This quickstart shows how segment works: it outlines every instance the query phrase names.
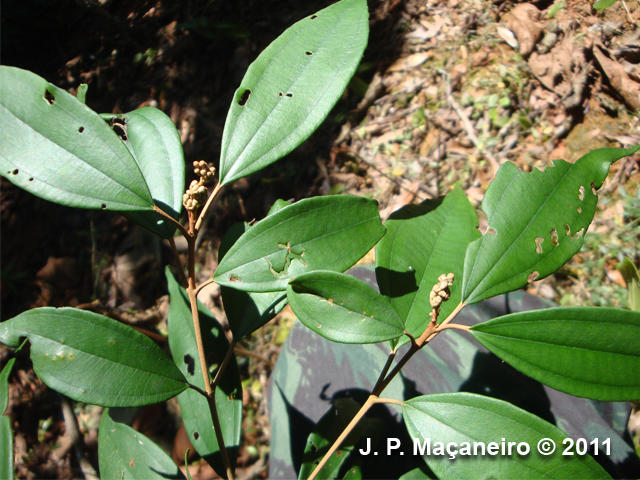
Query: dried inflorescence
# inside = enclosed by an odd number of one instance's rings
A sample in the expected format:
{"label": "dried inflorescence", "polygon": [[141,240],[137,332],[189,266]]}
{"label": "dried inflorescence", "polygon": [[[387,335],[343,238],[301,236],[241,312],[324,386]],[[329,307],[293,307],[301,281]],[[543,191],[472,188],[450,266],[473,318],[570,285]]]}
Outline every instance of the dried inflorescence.
{"label": "dried inflorescence", "polygon": [[440,310],[441,304],[449,299],[451,294],[449,286],[452,286],[454,280],[454,276],[453,272],[448,274],[443,274],[438,277],[438,282],[432,289],[430,293],[430,304],[433,310],[430,314],[433,322],[435,322]]}
{"label": "dried inflorescence", "polygon": [[208,191],[204,184],[211,182],[214,178],[216,170],[215,167],[209,165],[203,160],[193,162],[194,171],[201,179],[192,181],[187,191],[183,196],[183,206],[189,211],[195,211],[199,208],[206,202]]}
{"label": "dried inflorescence", "polygon": [[202,179],[202,183],[206,184],[211,182],[214,178],[215,173],[216,171],[215,167],[209,165],[203,160],[198,161],[194,161],[193,164],[194,168],[194,172]]}

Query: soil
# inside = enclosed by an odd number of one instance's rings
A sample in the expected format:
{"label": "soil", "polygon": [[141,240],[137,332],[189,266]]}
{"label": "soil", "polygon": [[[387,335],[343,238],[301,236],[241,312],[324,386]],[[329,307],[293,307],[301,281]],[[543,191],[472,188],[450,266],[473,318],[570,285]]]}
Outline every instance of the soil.
{"label": "soil", "polygon": [[[404,204],[439,196],[460,185],[478,209],[486,188],[503,162],[512,160],[524,171],[545,167],[558,157],[572,162],[594,147],[640,145],[640,3],[636,0],[621,0],[600,13],[586,0],[522,3],[497,0],[369,0],[371,39],[356,77],[320,129],[290,155],[264,170],[225,187],[202,232],[198,260],[200,282],[212,277],[222,236],[235,222],[262,219],[277,198],[298,200],[319,194],[352,193],[377,198],[383,219]],[[179,130],[187,163],[202,159],[215,165],[218,161],[226,111],[247,67],[267,45],[294,22],[332,3],[328,0],[251,0],[221,1],[4,0],[2,11],[2,64],[31,70],[60,87],[74,93],[82,82],[89,85],[87,104],[98,112],[124,113],[147,105],[159,108],[170,116]],[[168,306],[163,270],[171,261],[170,247],[118,215],[62,207],[29,195],[2,178],[1,319],[6,320],[30,308],[42,306],[73,306],[94,310],[148,331],[166,348],[162,339]],[[90,478],[97,465],[97,430],[102,409],[72,402],[47,388],[34,373],[26,349],[19,353],[10,381],[10,415],[14,431],[17,478]],[[269,433],[265,394],[269,375],[294,317],[287,309],[277,319],[246,341],[238,355],[244,381],[245,436],[238,460],[239,478],[267,478]],[[638,209],[630,213],[625,199],[638,197],[640,155],[617,162],[601,192],[601,208],[590,231],[603,236],[623,227],[630,231],[620,249],[638,265]],[[624,282],[614,269],[621,256],[584,252],[557,275],[533,284],[528,290],[556,301],[592,302],[585,265],[592,259],[602,259],[602,284],[623,299]],[[175,413],[175,401],[140,409],[133,426],[156,440],[182,465],[188,441]],[[219,288],[210,286],[200,296],[218,318],[224,320]],[[192,478],[213,478],[215,474],[204,462],[191,461]],[[0,361],[4,364],[13,352],[3,346]],[[72,444],[74,430],[80,433],[80,443]],[[196,176],[187,168],[187,184]]]}

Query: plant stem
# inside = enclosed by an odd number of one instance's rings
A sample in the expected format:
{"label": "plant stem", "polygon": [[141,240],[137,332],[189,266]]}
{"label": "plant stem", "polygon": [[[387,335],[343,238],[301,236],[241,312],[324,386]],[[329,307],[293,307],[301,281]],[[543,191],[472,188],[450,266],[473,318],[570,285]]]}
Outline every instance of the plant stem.
{"label": "plant stem", "polygon": [[196,288],[196,297],[202,289],[207,286],[214,282],[213,279],[210,279],[204,282]]}
{"label": "plant stem", "polygon": [[229,362],[232,357],[236,343],[235,338],[230,344],[228,350],[222,363],[218,369],[212,383],[214,390],[219,383],[222,376]]}
{"label": "plant stem", "polygon": [[202,222],[206,216],[211,205],[213,201],[216,197],[222,187],[221,183],[219,181],[218,183],[207,200],[205,205],[202,209],[195,225],[195,230],[196,232],[200,229]]}
{"label": "plant stem", "polygon": [[183,235],[188,238],[189,234],[186,228],[179,222],[158,207],[154,205],[153,211],[161,215],[171,222],[173,224],[174,224]]}
{"label": "plant stem", "polygon": [[336,440],[309,477],[308,480],[314,480],[317,475],[327,462],[333,453],[337,450],[344,440],[359,421],[366,413],[377,401],[377,396],[371,394],[369,397],[355,416]]}
{"label": "plant stem", "polygon": [[404,402],[389,398],[376,398],[374,403],[385,403],[392,404],[400,406],[404,406]]}
{"label": "plant stem", "polygon": [[233,473],[224,441],[217,411],[214,395],[213,394],[207,397],[211,412],[214,425],[214,429],[222,458],[223,462],[225,466],[228,480],[234,480],[234,473]]}
{"label": "plant stem", "polygon": [[469,326],[458,324],[450,324],[446,325],[443,325],[438,328],[438,331],[440,331],[448,329],[453,329],[460,330],[468,332],[470,328]]}

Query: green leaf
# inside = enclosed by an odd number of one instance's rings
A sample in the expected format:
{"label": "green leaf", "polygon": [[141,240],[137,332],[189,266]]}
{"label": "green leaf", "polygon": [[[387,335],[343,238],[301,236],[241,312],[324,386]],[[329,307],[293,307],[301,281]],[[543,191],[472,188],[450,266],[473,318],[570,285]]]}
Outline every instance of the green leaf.
{"label": "green leaf", "polygon": [[600,11],[605,9],[615,4],[617,0],[598,0],[593,6],[594,9]]}
{"label": "green leaf", "polygon": [[[249,335],[275,317],[287,305],[287,295],[282,292],[268,292],[264,293],[246,292],[229,287],[221,286],[221,294],[225,310],[234,339],[237,341]],[[224,258],[225,254],[238,239],[244,233],[251,227],[245,223],[237,223],[230,228],[220,244],[219,253],[219,259]],[[280,205],[276,208],[280,200],[274,204],[268,215],[287,205]]]}
{"label": "green leaf", "polygon": [[592,307],[553,308],[506,315],[472,327],[470,333],[484,346],[523,373],[555,389],[577,396],[606,401],[626,401],[640,398],[640,377],[631,372],[640,372],[640,313],[612,308]]}
{"label": "green leaf", "polygon": [[157,445],[144,435],[128,426],[115,420],[113,412],[108,409],[104,411],[100,425],[98,442],[99,446],[99,465],[101,478],[106,479],[131,480],[149,480],[184,479],[183,474],[171,458]]}
{"label": "green leaf", "polygon": [[465,303],[469,304],[520,288],[535,280],[542,279],[558,269],[580,250],[584,240],[584,235],[593,218],[597,201],[597,192],[607,175],[611,163],[640,149],[638,145],[627,150],[611,148],[593,150],[572,164],[562,160],[553,161],[554,166],[541,171],[535,169],[530,173],[523,173],[511,162],[504,162],[486,193],[481,206],[488,216],[488,229],[484,236],[470,244],[466,254],[462,299]]}
{"label": "green leaf", "polygon": [[343,480],[361,480],[362,478],[362,474],[361,469],[359,465],[355,465],[349,469],[343,477]]}
{"label": "green leaf", "polygon": [[[172,355],[177,366],[190,383],[204,390],[205,386],[199,359],[189,299],[185,290],[180,286],[167,268],[166,273],[170,296],[170,306],[168,319],[169,343]],[[178,396],[185,428],[195,449],[214,469],[218,474],[224,477],[226,473],[213,425],[213,421],[208,401],[203,395],[192,389],[188,389]],[[234,357],[232,357],[215,392],[215,402],[224,440],[232,466],[234,468],[240,442],[242,415],[242,388],[240,374]],[[209,363],[220,364],[229,348],[223,329],[204,305],[198,302],[199,316],[204,347]]]}
{"label": "green leaf", "polygon": [[86,97],[88,89],[88,85],[86,84],[82,84],[78,86],[76,93],[76,97],[81,103],[86,104]]}
{"label": "green leaf", "polygon": [[[180,215],[185,187],[185,164],[180,136],[170,118],[161,110],[150,107],[145,107],[126,114],[122,116],[126,138],[125,144],[138,164],[149,188],[155,204],[165,212],[177,220]],[[124,216],[163,238],[171,238],[177,228],[159,214],[152,212],[123,212]]]}
{"label": "green leaf", "polygon": [[332,341],[343,343],[376,343],[401,337],[404,331],[403,322],[386,298],[361,280],[347,274],[325,271],[315,271],[300,275],[291,280],[287,290],[287,296],[292,309],[300,321],[311,330]]}
{"label": "green leaf", "polygon": [[384,224],[388,231],[376,247],[376,277],[382,294],[390,297],[392,305],[404,321],[405,329],[416,338],[420,336],[431,320],[429,315],[432,310],[429,297],[431,290],[438,282],[438,277],[443,274],[454,273],[456,279],[450,288],[451,298],[442,304],[439,321],[444,320],[460,302],[461,297],[465,250],[469,243],[480,237],[477,216],[462,189],[457,188],[444,197],[425,201],[418,205],[408,205],[393,213]]}
{"label": "green leaf", "polygon": [[11,358],[4,366],[0,372],[0,415],[3,415],[6,411],[8,407],[9,402],[8,379],[13,367],[15,363],[15,358]]}
{"label": "green leaf", "polygon": [[138,165],[116,133],[93,111],[76,98],[31,72],[11,67],[0,66],[0,174],[6,177],[13,183],[35,195],[60,204],[74,207],[113,210],[153,210],[153,200]]}
{"label": "green leaf", "polygon": [[640,276],[634,263],[629,258],[625,257],[621,263],[617,267],[621,273],[627,285],[629,297],[629,301],[630,309],[636,311],[640,311]]}
{"label": "green leaf", "polygon": [[222,140],[220,167],[220,182],[225,184],[259,170],[281,158],[307,139],[326,117],[345,90],[361,59],[368,38],[368,12],[366,0],[343,0],[296,23],[269,45],[251,65],[236,92],[227,117]]}
{"label": "green leaf", "polygon": [[[319,462],[324,456],[338,437],[345,429],[358,412],[361,406],[354,400],[350,398],[337,398],[333,403],[332,407],[318,422],[309,436],[305,447],[302,465],[299,474],[299,479],[305,479],[309,477]],[[317,477],[322,479],[337,478],[339,471],[354,449],[355,445],[362,437],[373,436],[384,427],[381,420],[363,417],[345,439],[339,449],[333,454],[325,465],[320,471]]]}
{"label": "green leaf", "polygon": [[[537,479],[546,478],[553,479],[578,478],[582,479],[611,478],[591,456],[563,456],[563,440],[568,436],[559,429],[536,416],[503,401],[470,393],[452,393],[416,397],[404,403],[403,414],[405,424],[416,446],[425,447],[428,440],[430,447],[429,453],[426,448],[421,452],[427,464],[440,479],[475,479],[498,478]],[[546,438],[555,443],[556,447],[554,454],[546,456],[539,454],[537,448],[538,442]],[[482,442],[487,449],[483,456],[478,445],[477,455],[473,455],[474,442]],[[454,458],[450,459],[446,449],[451,442],[456,443],[451,449],[458,449]],[[529,449],[528,455],[520,455],[517,451],[517,446],[527,444]],[[491,441],[497,445],[498,453],[492,456],[488,449]],[[511,453],[508,449],[508,442],[513,442]],[[463,454],[468,445],[468,454]],[[502,455],[503,444],[505,449]]]}
{"label": "green leaf", "polygon": [[214,274],[214,281],[223,286],[229,286],[240,290],[257,292],[284,291],[290,278],[302,273],[319,269],[337,271],[344,271],[352,266],[370,250],[384,234],[385,230],[381,223],[377,208],[377,201],[346,195],[337,195],[305,199],[285,207],[254,225],[238,239],[221,261]]}
{"label": "green leaf", "polygon": [[13,436],[11,428],[11,421],[9,417],[2,415],[0,418],[0,478],[7,479],[14,479],[14,464],[13,441]]}
{"label": "green leaf", "polygon": [[27,337],[31,345],[30,353],[34,369],[43,382],[51,388],[80,402],[105,406],[138,406],[156,403],[175,396],[187,388],[185,379],[170,359],[151,339],[132,328],[107,317],[92,312],[69,308],[57,308],[44,307],[27,311],[10,320],[0,324],[0,341],[10,346],[17,346],[21,337]]}

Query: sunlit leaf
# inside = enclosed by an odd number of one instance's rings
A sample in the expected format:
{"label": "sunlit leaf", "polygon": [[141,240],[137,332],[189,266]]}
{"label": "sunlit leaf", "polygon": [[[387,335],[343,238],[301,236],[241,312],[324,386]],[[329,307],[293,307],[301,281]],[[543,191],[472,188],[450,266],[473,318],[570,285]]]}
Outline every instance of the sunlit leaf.
{"label": "sunlit leaf", "polygon": [[[239,340],[249,335],[275,317],[287,304],[287,297],[285,292],[267,292],[263,293],[242,291],[229,287],[221,286],[221,294],[225,310],[234,339]],[[232,226],[227,232],[220,245],[218,254],[221,261],[237,239],[250,228],[247,223],[240,223]],[[270,210],[269,215],[276,212],[288,204],[278,204],[279,200]]]}
{"label": "sunlit leaf", "polygon": [[385,232],[378,213],[377,202],[360,197],[343,195],[307,198],[285,207],[255,224],[238,239],[225,255],[214,274],[214,280],[221,285],[247,291],[264,292],[285,290],[288,282],[294,276],[317,269],[343,271],[352,266],[372,248]]}
{"label": "sunlit leaf", "polygon": [[225,184],[259,170],[281,158],[307,139],[320,124],[343,93],[361,59],[368,38],[368,12],[366,0],[343,0],[300,21],[288,29],[266,48],[251,65],[236,92],[228,114],[223,134],[220,165],[220,181]]}
{"label": "sunlit leaf", "polygon": [[[119,117],[114,115],[111,120],[124,122],[121,127],[125,138],[124,142],[140,168],[156,205],[177,220],[182,208],[182,199],[185,189],[185,165],[181,140],[174,124],[168,116],[160,110],[152,107],[144,107]],[[124,216],[153,232],[165,238],[170,238],[175,233],[175,226],[155,212],[123,212]]]}
{"label": "sunlit leaf", "polygon": [[144,435],[125,424],[117,421],[113,418],[114,413],[110,408],[104,411],[100,425],[98,439],[100,476],[104,479],[133,480],[149,480],[184,479],[183,474],[171,458],[157,445]]}
{"label": "sunlit leaf", "polygon": [[482,205],[488,220],[488,228],[483,237],[471,243],[466,253],[462,300],[468,304],[520,288],[535,280],[542,279],[558,269],[580,250],[584,240],[584,235],[593,218],[597,201],[597,190],[602,184],[612,163],[637,151],[640,145],[629,149],[606,148],[591,151],[573,164],[560,160],[553,161],[554,166],[541,171],[535,169],[530,173],[521,172],[511,161],[504,163],[486,192]]}
{"label": "sunlit leaf", "polygon": [[[376,247],[376,276],[381,293],[389,297],[393,306],[405,323],[405,329],[415,338],[419,337],[431,320],[429,315],[432,310],[429,297],[431,290],[442,274],[454,273],[456,279],[450,288],[451,298],[442,304],[439,321],[444,320],[460,302],[461,298],[465,250],[468,244],[479,237],[477,216],[462,189],[457,188],[444,197],[425,201],[418,205],[408,205],[393,213],[385,223],[387,232]],[[408,337],[404,337],[402,343],[408,342]]]}
{"label": "sunlit leaf", "polygon": [[471,327],[471,334],[483,345],[498,356],[525,374],[556,389],[573,395],[606,401],[626,401],[640,398],[640,375],[634,374],[640,371],[640,312],[598,307],[579,307],[575,308],[552,308],[506,315]]}
{"label": "sunlit leaf", "polygon": [[10,320],[0,323],[0,341],[10,346],[18,346],[21,337],[27,337],[31,345],[30,354],[34,369],[41,380],[51,388],[77,401],[104,406],[140,406],[159,402],[175,396],[187,388],[186,380],[170,359],[151,339],[132,328],[107,317],[92,312],[70,308],[58,308],[43,307],[27,311]]}
{"label": "sunlit leaf", "polygon": [[[170,296],[170,306],[168,322],[170,349],[176,365],[191,384],[205,390],[204,381],[200,364],[189,299],[186,293],[167,268],[166,273]],[[183,420],[189,439],[196,450],[214,469],[221,477],[226,474],[213,424],[213,420],[208,401],[203,395],[192,389],[187,389],[178,396]],[[240,440],[242,417],[242,388],[240,374],[234,357],[232,357],[215,392],[215,402],[225,444],[232,466],[235,466]],[[209,362],[216,367],[221,363],[228,349],[229,345],[222,328],[204,305],[199,302],[198,306],[203,345]]]}
{"label": "sunlit leaf", "polygon": [[143,176],[136,162],[116,133],[93,111],[76,98],[31,72],[11,67],[0,66],[0,174],[15,184],[35,195],[60,204],[74,207],[111,210],[152,210],[153,200]]}
{"label": "sunlit leaf", "polygon": [[[489,478],[538,479],[592,479],[611,478],[590,455],[563,456],[562,452],[566,448],[562,442],[568,436],[555,426],[505,401],[468,393],[450,393],[416,397],[406,402],[403,408],[404,422],[414,442],[412,448],[415,453],[422,455],[427,464],[440,479],[485,479]],[[549,439],[555,446],[555,452],[546,456],[538,453],[537,446],[542,439]],[[455,450],[455,454],[449,454],[445,448],[452,443],[451,451]],[[486,451],[482,454],[481,446],[475,446],[476,442],[484,444]],[[496,452],[490,454],[491,441]],[[524,445],[529,446],[526,455]],[[441,447],[436,446],[436,442],[441,442]],[[510,452],[508,442],[512,443]]]}
{"label": "sunlit leaf", "polygon": [[292,309],[300,321],[310,329],[330,340],[342,343],[375,343],[400,337],[404,331],[403,322],[387,299],[364,282],[348,274],[326,271],[315,271],[300,275],[291,280],[287,290],[287,296]]}

